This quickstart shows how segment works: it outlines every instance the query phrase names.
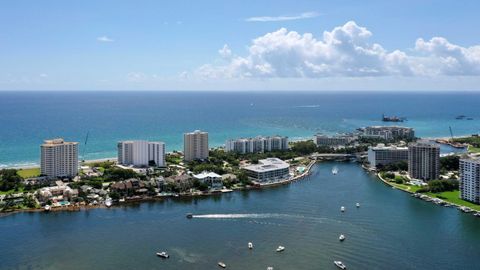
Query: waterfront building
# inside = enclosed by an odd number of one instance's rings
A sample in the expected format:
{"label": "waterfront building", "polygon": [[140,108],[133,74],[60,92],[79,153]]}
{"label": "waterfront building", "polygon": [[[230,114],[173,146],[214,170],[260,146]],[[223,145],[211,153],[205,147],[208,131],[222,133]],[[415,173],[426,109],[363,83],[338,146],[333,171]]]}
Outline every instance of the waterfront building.
{"label": "waterfront building", "polygon": [[159,167],[165,167],[165,143],[161,142],[152,142],[140,140],[136,140],[134,141],[122,141],[117,144],[118,156],[118,164],[125,165],[131,165],[139,167],[149,166],[153,163]]}
{"label": "waterfront building", "polygon": [[314,143],[318,146],[329,146],[327,147],[343,146],[347,145],[351,143],[355,140],[355,137],[347,135],[331,136],[324,135],[320,134],[318,134],[314,136]]}
{"label": "waterfront building", "polygon": [[371,126],[364,128],[364,132],[363,137],[367,137],[378,138],[386,140],[394,140],[403,139],[410,140],[415,138],[415,133],[413,128],[397,126]]}
{"label": "waterfront building", "polygon": [[58,139],[46,140],[41,146],[41,174],[46,176],[51,179],[52,178],[66,177],[70,178],[75,177],[78,173],[78,142],[66,142],[61,138],[56,138]]}
{"label": "waterfront building", "polygon": [[200,131],[201,130],[196,130],[196,131],[184,134],[184,161],[200,160],[204,160],[208,158],[209,154],[208,133]]}
{"label": "waterfront building", "polygon": [[480,158],[469,158],[467,159],[461,159],[459,168],[460,176],[460,181],[459,185],[460,193],[460,198],[480,205]]}
{"label": "waterfront building", "polygon": [[288,137],[280,136],[270,136],[268,137],[258,136],[253,138],[249,138],[231,139],[226,141],[225,148],[225,152],[235,152],[243,154],[248,153],[254,153],[276,151],[283,151],[289,149],[288,142]]}
{"label": "waterfront building", "polygon": [[265,183],[276,182],[288,179],[290,177],[289,170],[289,164],[277,158],[269,158],[260,160],[258,164],[254,164],[243,167],[247,174],[250,180],[260,183]]}
{"label": "waterfront building", "polygon": [[223,185],[222,178],[223,177],[213,172],[209,172],[205,171],[199,174],[193,175],[194,179],[196,179],[203,183],[207,184],[210,188],[217,189],[222,189]]}
{"label": "waterfront building", "polygon": [[431,143],[427,141],[421,141],[419,142],[410,144],[408,147],[408,168],[410,177],[414,179],[420,179],[426,181],[432,180],[439,179],[440,163],[440,148],[438,145]]}
{"label": "waterfront building", "polygon": [[379,144],[375,147],[369,147],[368,152],[368,160],[371,167],[376,167],[380,165],[385,165],[402,161],[408,161],[408,147],[385,146],[384,144]]}

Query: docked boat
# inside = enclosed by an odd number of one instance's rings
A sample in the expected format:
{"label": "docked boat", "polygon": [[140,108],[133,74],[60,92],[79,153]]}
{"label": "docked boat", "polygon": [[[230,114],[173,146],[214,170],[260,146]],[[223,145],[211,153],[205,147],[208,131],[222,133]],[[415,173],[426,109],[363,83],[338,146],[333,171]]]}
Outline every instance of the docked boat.
{"label": "docked boat", "polygon": [[279,246],[276,250],[277,252],[281,252],[285,250],[285,247],[283,246]]}
{"label": "docked boat", "polygon": [[338,268],[343,269],[347,269],[345,265],[340,261],[334,261],[334,263]]}
{"label": "docked boat", "polygon": [[191,213],[187,213],[186,216],[186,218],[190,219],[193,218],[193,214]]}
{"label": "docked boat", "polygon": [[51,206],[49,205],[45,205],[44,208],[44,210],[48,212],[49,211],[51,210]]}
{"label": "docked boat", "polygon": [[340,210],[341,212],[345,212],[346,208],[343,206],[341,206]]}
{"label": "docked boat", "polygon": [[164,258],[166,259],[169,258],[169,255],[164,251],[160,252],[158,252],[155,254],[159,257]]}
{"label": "docked boat", "polygon": [[356,205],[357,209],[358,208],[360,207],[360,203],[357,202]]}
{"label": "docked boat", "polygon": [[339,241],[344,241],[346,238],[342,233],[339,237]]}
{"label": "docked boat", "polygon": [[227,267],[225,263],[221,262],[218,262],[218,266],[223,267],[221,268],[226,268]]}
{"label": "docked boat", "polygon": [[107,198],[104,203],[106,207],[111,207],[113,202],[111,198]]}
{"label": "docked boat", "polygon": [[251,249],[253,249],[253,243],[251,242],[248,243],[248,248]]}

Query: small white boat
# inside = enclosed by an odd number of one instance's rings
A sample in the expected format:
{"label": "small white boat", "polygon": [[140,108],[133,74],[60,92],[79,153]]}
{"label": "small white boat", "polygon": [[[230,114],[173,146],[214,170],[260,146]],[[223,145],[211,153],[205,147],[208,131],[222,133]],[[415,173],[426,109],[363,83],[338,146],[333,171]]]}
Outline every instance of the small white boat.
{"label": "small white boat", "polygon": [[278,252],[281,252],[285,250],[285,247],[283,246],[277,246],[279,247],[275,250]]}
{"label": "small white boat", "polygon": [[111,198],[107,198],[105,201],[105,203],[104,203],[106,207],[111,207],[113,202]]}
{"label": "small white boat", "polygon": [[332,174],[334,175],[338,174],[338,168],[336,167],[335,166],[332,170]]}
{"label": "small white boat", "polygon": [[357,209],[358,208],[360,207],[360,203],[357,202],[356,205]]}
{"label": "small white boat", "polygon": [[343,206],[341,206],[340,210],[341,212],[345,212],[346,208]]}
{"label": "small white boat", "polygon": [[248,248],[251,249],[253,249],[253,243],[251,242],[248,243]]}
{"label": "small white boat", "polygon": [[267,270],[273,270],[273,267],[269,266],[271,267],[267,267]]}
{"label": "small white boat", "polygon": [[45,205],[44,208],[44,210],[48,212],[49,211],[51,210],[51,206],[49,205]]}
{"label": "small white boat", "polygon": [[347,269],[345,265],[340,261],[334,261],[334,263],[338,268],[343,269]]}
{"label": "small white boat", "polygon": [[164,251],[160,252],[157,252],[156,255],[162,258],[166,258],[165,259],[169,258],[169,255]]}
{"label": "small white boat", "polygon": [[218,262],[218,266],[223,267],[221,268],[226,268],[227,267],[225,263],[221,262]]}
{"label": "small white boat", "polygon": [[339,237],[339,241],[344,241],[346,238],[342,233]]}

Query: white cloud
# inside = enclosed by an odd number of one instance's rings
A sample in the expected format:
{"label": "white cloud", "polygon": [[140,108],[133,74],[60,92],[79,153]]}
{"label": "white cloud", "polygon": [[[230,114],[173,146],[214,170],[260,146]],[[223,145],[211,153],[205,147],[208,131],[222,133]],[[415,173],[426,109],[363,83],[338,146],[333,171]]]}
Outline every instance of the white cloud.
{"label": "white cloud", "polygon": [[42,78],[47,78],[48,76],[48,74],[44,73],[42,73],[38,76]]}
{"label": "white cloud", "polygon": [[102,37],[97,37],[97,41],[102,42],[114,42],[114,40],[106,36],[100,36]]}
{"label": "white cloud", "polygon": [[226,59],[230,59],[232,56],[232,52],[228,45],[226,43],[218,52],[222,58]]}
{"label": "white cloud", "polygon": [[354,21],[350,21],[345,24],[324,32],[322,38],[316,38],[310,33],[301,34],[283,28],[254,39],[248,48],[248,54],[244,56],[234,56],[226,44],[219,52],[222,56],[228,52],[230,58],[226,65],[204,65],[196,71],[201,77],[216,78],[294,78],[308,77],[312,78],[329,77],[362,77],[395,76],[480,75],[480,45],[467,48],[449,43],[445,38],[435,37],[428,41],[421,39],[416,40],[415,49],[409,53],[400,50],[388,51],[379,44],[370,42],[372,34],[367,28],[359,26]]}
{"label": "white cloud", "polygon": [[131,72],[127,74],[127,81],[130,82],[143,82],[147,80],[148,78],[149,77],[145,74],[141,72]]}
{"label": "white cloud", "polygon": [[300,14],[287,16],[288,15],[280,16],[266,16],[252,17],[245,19],[245,21],[250,22],[271,22],[284,21],[297,20],[313,18],[318,16],[320,15],[316,12],[305,12]]}

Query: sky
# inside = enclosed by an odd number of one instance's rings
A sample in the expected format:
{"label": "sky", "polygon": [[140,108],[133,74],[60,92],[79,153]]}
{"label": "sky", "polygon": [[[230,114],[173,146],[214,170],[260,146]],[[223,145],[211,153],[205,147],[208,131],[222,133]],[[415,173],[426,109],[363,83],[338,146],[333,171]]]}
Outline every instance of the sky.
{"label": "sky", "polygon": [[275,90],[377,90],[381,91],[450,90],[480,90],[480,0],[423,0],[407,1],[329,0],[264,1],[238,0],[157,1],[135,0],[17,0],[0,2],[0,90]]}

